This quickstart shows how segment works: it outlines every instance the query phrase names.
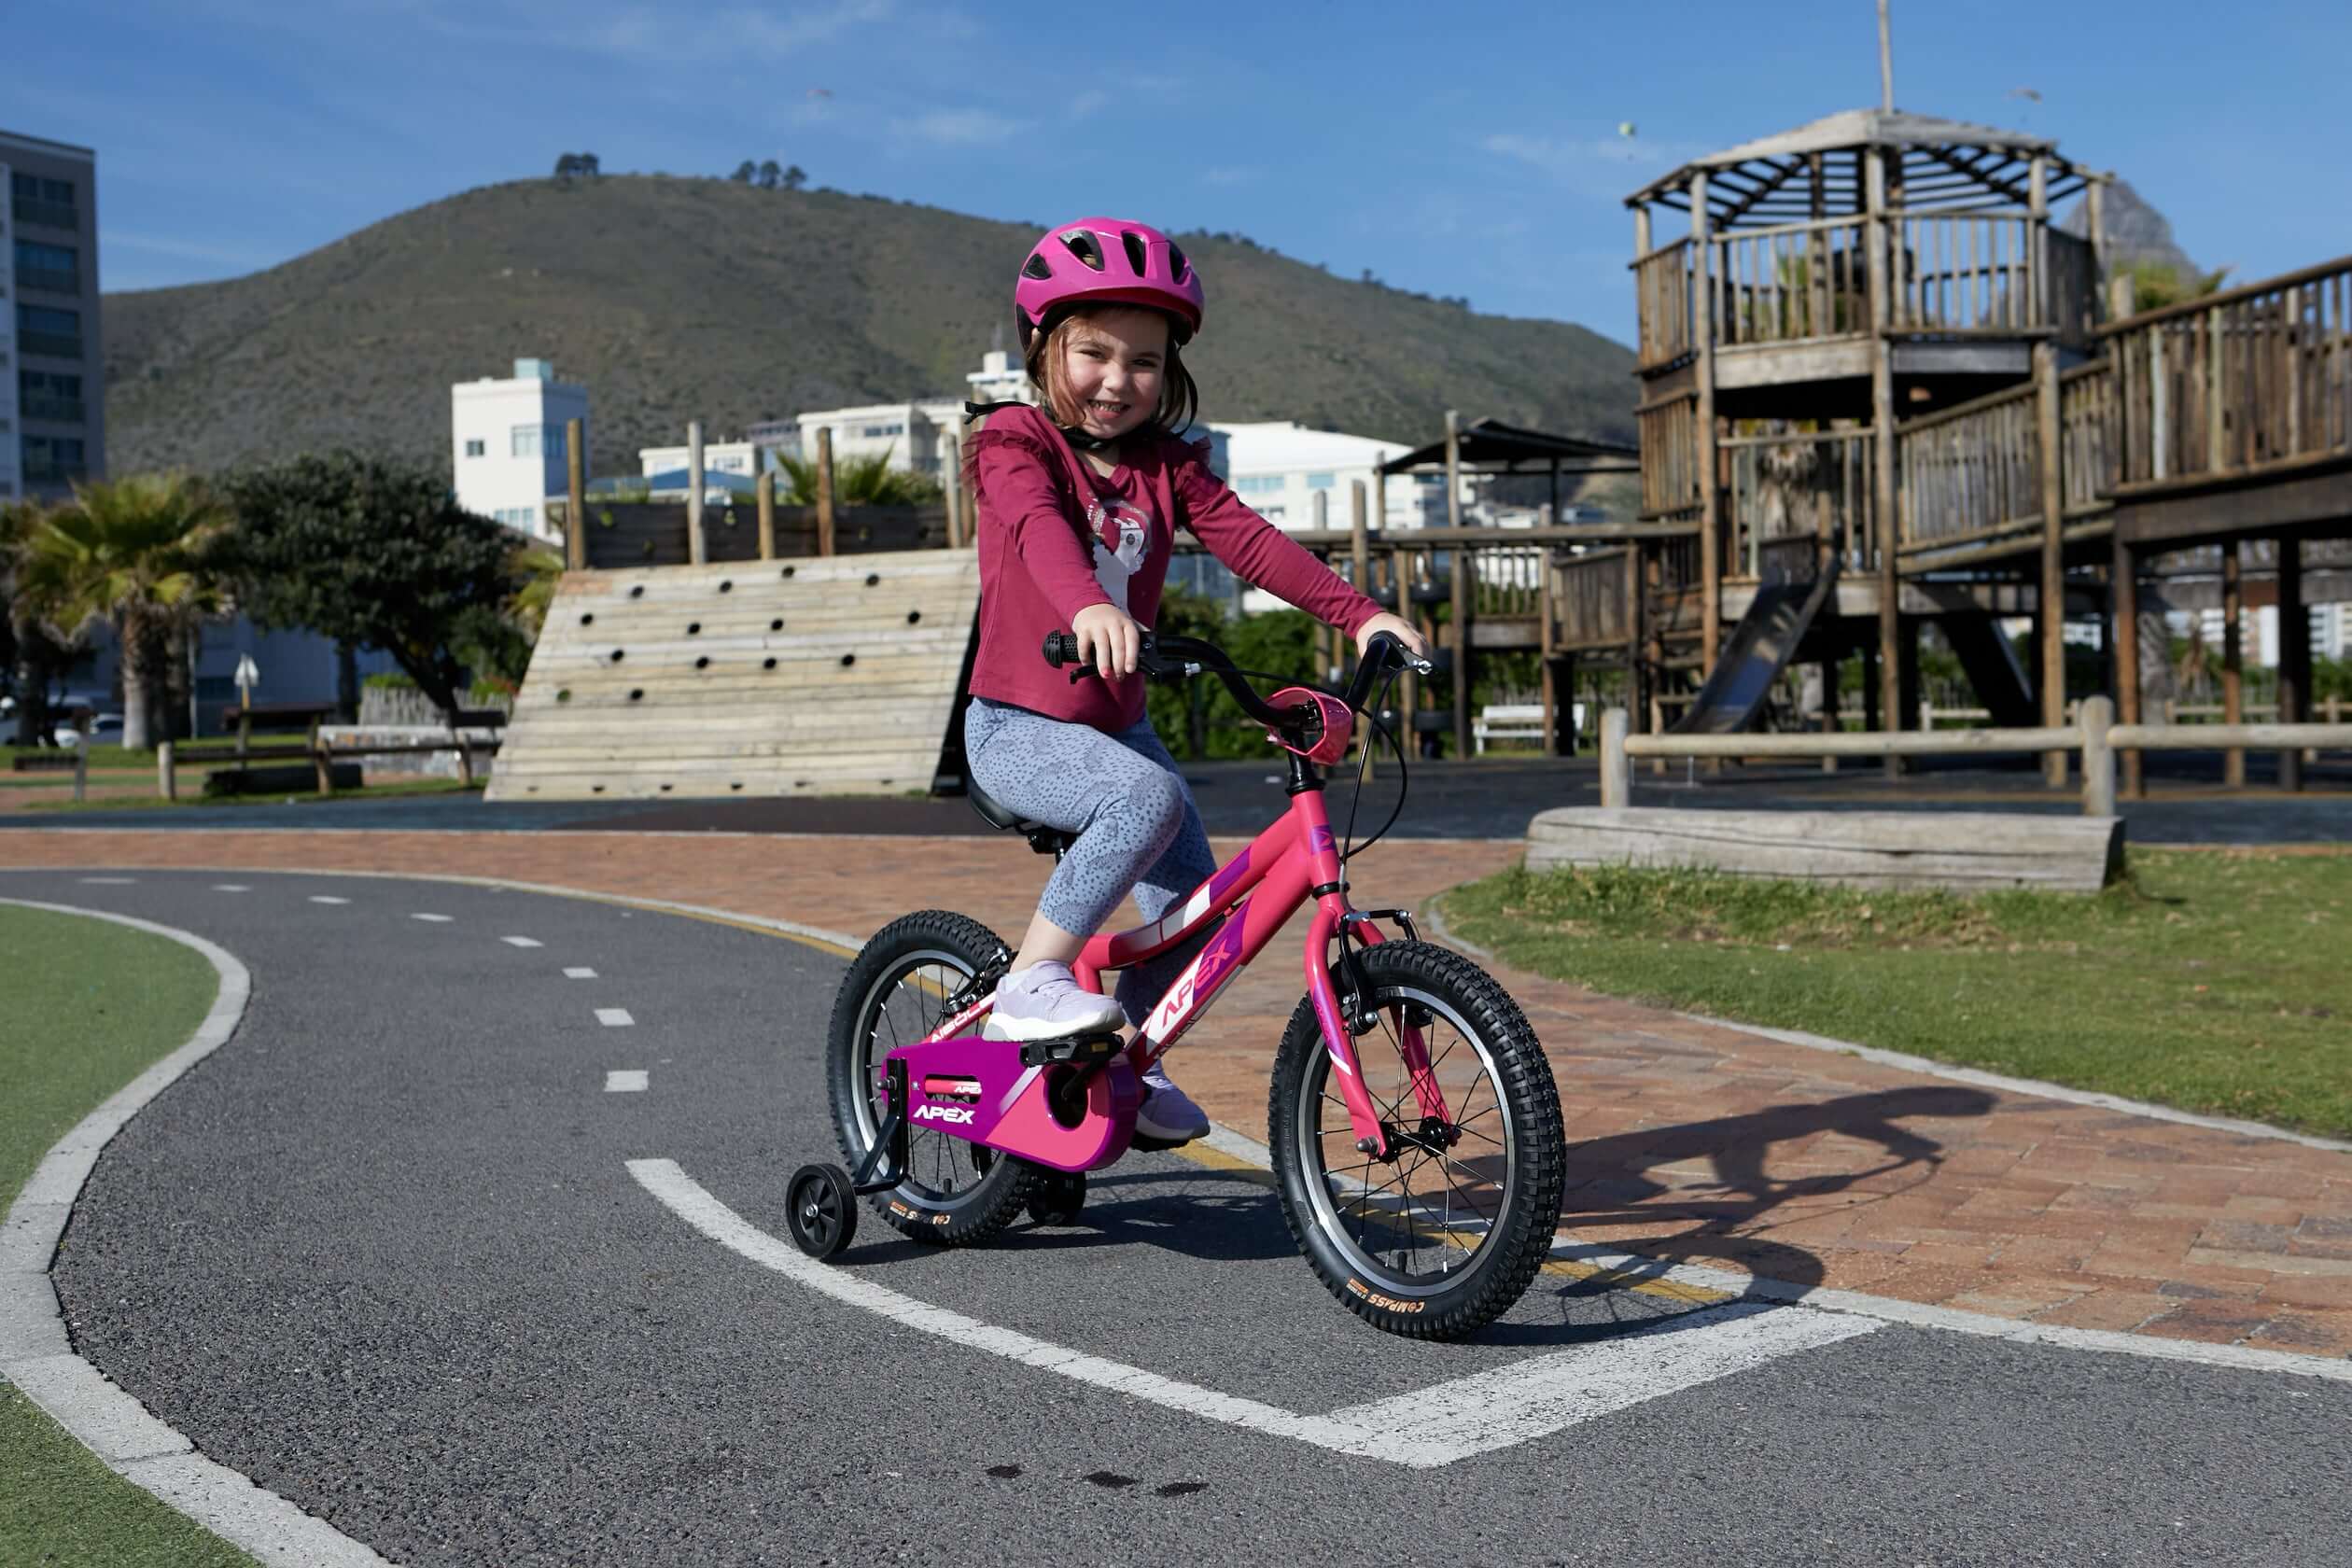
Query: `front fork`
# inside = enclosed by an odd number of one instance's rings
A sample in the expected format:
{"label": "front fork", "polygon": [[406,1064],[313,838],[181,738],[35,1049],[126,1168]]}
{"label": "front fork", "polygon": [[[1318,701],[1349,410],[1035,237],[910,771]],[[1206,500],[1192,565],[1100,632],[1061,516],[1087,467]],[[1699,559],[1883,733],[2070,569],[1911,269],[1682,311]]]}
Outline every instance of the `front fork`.
{"label": "front fork", "polygon": [[[1320,900],[1308,942],[1307,983],[1328,1054],[1337,1075],[1358,1151],[1379,1158],[1391,1157],[1391,1141],[1363,1080],[1352,1037],[1372,1028],[1376,1020],[1354,943],[1374,946],[1384,940],[1374,921],[1384,917],[1396,922],[1409,940],[1417,935],[1408,914],[1402,910],[1348,911],[1341,894],[1332,891]],[[1429,1061],[1422,1031],[1406,1008],[1399,1007],[1395,1018],[1399,1048],[1422,1118],[1448,1123],[1447,1105]],[[1330,977],[1337,967],[1345,989],[1336,991]],[[1336,966],[1329,958],[1335,936],[1340,945]]]}

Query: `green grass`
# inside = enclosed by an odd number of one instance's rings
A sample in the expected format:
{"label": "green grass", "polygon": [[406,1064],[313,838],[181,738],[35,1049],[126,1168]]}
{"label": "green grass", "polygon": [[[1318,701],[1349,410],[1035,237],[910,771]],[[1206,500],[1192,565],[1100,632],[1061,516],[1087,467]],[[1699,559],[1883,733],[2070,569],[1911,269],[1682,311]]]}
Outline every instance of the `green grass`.
{"label": "green grass", "polygon": [[2337,1137],[2352,1137],[2352,967],[2344,960],[2352,928],[2352,853],[2134,851],[2129,878],[2096,897],[2013,891],[1975,896],[1868,891],[1673,870],[1509,871],[1447,894],[1443,912],[1457,931],[1518,967],[1645,1002],[1824,1035],[1960,1064]]}
{"label": "green grass", "polygon": [[[105,922],[0,904],[0,1015],[18,1026],[0,1032],[0,1193],[10,1202],[48,1149],[88,1113],[156,1059],[185,1043],[209,1009],[217,992],[217,974],[203,957],[173,941]],[[0,1562],[96,1568],[133,1563],[190,1568],[254,1561],[117,1475],[13,1388],[0,1382]]]}
{"label": "green grass", "polygon": [[78,803],[67,800],[25,803],[7,809],[27,813],[178,809],[192,806],[237,806],[302,805],[330,806],[333,803],[410,796],[482,792],[485,781],[479,779],[470,787],[447,778],[421,778],[412,781],[368,786],[360,790],[343,790],[327,798],[307,790],[293,793],[270,793],[205,799],[201,793],[201,780],[184,780],[179,799],[168,803],[158,796],[130,796],[96,797]]}

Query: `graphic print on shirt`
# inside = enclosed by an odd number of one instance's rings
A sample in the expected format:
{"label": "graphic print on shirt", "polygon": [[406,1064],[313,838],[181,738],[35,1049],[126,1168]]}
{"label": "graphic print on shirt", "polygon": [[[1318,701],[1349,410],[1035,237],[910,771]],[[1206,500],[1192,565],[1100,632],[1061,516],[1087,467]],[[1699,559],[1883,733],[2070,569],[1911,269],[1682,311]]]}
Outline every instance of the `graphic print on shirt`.
{"label": "graphic print on shirt", "polygon": [[[1114,606],[1124,614],[1131,614],[1128,599],[1128,581],[1141,567],[1148,547],[1151,526],[1151,517],[1120,497],[1099,498],[1089,505],[1087,522],[1094,539],[1093,556],[1097,580]],[[1111,542],[1115,531],[1115,548]]]}

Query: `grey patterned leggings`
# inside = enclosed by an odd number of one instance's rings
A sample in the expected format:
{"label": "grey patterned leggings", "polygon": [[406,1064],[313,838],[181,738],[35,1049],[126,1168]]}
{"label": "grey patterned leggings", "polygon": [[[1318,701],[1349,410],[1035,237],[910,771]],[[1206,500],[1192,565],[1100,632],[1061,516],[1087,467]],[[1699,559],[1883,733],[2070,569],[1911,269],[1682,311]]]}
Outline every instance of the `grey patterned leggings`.
{"label": "grey patterned leggings", "polygon": [[[1146,921],[1155,920],[1217,870],[1203,825],[1176,764],[1146,719],[1114,735],[1085,724],[1055,720],[1018,707],[973,697],[964,720],[967,760],[973,777],[989,795],[1025,818],[1080,835],[1044,887],[1039,911],[1052,923],[1081,937],[1094,934],[1131,890]],[[1116,994],[1131,1023],[1141,1023],[1211,932],[1206,928],[1192,940],[1122,974]]]}

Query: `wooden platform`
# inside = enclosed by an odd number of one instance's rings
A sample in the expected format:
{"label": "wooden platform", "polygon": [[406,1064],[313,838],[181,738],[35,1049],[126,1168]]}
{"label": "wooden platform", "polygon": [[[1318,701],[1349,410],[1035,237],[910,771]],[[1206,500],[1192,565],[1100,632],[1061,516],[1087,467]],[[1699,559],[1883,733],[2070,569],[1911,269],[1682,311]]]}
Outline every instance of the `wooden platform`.
{"label": "wooden platform", "polygon": [[488,795],[502,800],[884,793],[928,791],[933,783],[976,620],[980,584],[972,551],[926,551],[565,574],[519,696]]}
{"label": "wooden platform", "polygon": [[1571,807],[1541,812],[1529,824],[1527,864],[1532,872],[1557,866],[1621,865],[1701,868],[1748,876],[1830,882],[1867,888],[1939,888],[1966,892],[2015,888],[2093,893],[2121,872],[2123,834],[2121,819],[2029,813],[1687,810],[1646,807]]}

